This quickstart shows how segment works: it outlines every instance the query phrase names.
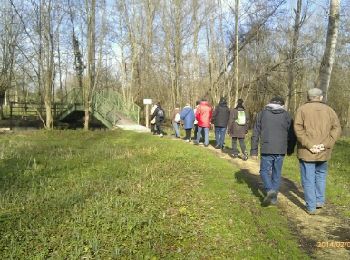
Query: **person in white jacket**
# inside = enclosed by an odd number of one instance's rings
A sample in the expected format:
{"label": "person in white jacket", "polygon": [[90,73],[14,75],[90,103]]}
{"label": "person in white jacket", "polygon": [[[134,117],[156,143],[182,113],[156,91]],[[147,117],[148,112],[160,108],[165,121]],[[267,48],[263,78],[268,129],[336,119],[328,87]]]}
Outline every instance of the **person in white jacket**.
{"label": "person in white jacket", "polygon": [[[155,117],[150,121],[151,127],[151,132],[154,136],[156,133],[156,119]],[[155,110],[156,110],[157,106],[158,105],[154,104],[151,109],[151,114],[152,116]]]}

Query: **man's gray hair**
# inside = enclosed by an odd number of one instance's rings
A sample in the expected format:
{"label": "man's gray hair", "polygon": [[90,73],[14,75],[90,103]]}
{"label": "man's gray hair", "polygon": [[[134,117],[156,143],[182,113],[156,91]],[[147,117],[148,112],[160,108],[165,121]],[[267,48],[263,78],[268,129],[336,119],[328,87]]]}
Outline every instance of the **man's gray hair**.
{"label": "man's gray hair", "polygon": [[307,93],[308,97],[312,98],[313,97],[321,97],[323,94],[322,90],[318,88],[311,88],[313,89],[309,89]]}

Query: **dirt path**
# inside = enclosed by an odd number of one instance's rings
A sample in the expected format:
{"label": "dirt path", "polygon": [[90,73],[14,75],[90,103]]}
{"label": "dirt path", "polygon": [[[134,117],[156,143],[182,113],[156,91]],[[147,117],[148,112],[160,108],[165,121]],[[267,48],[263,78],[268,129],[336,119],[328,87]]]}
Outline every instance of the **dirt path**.
{"label": "dirt path", "polygon": [[[282,176],[281,186],[278,198],[278,207],[287,218],[291,226],[291,230],[298,236],[300,245],[312,258],[319,259],[328,259],[333,260],[350,259],[350,219],[346,219],[340,215],[338,211],[334,205],[327,203],[325,208],[321,209],[317,215],[309,215],[305,210],[304,195],[300,185]],[[230,150],[226,149],[223,151],[216,149],[210,145],[207,148],[221,158],[229,161],[241,169],[241,175],[237,177],[247,183],[253,194],[263,200],[263,184],[259,175],[259,162],[250,159],[246,161],[239,159],[234,159],[229,156]],[[177,141],[182,139],[173,139]]]}
{"label": "dirt path", "polygon": [[[324,209],[320,210],[320,213],[312,216],[306,213],[303,198],[303,192],[300,186],[286,178],[282,178],[281,188],[278,199],[278,206],[290,222],[292,230],[294,230],[300,238],[300,245],[313,257],[317,259],[350,259],[350,220],[342,217],[337,211],[336,207],[328,203]],[[221,158],[228,160],[241,169],[241,177],[248,185],[254,194],[262,199],[262,194],[263,186],[259,174],[259,162],[251,160],[245,161],[238,159],[234,159],[229,156],[229,150],[222,151],[218,150],[211,146],[207,147]]]}

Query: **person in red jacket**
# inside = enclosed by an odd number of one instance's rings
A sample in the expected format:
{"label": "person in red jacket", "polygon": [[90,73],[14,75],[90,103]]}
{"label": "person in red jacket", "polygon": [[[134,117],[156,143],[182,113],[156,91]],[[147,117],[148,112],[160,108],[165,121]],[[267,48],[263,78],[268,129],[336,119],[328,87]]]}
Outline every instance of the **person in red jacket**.
{"label": "person in red jacket", "polygon": [[204,145],[206,148],[209,144],[209,130],[211,122],[212,116],[212,107],[211,107],[206,99],[202,99],[196,111],[196,112],[195,116],[198,122],[198,127],[197,138],[194,142],[195,145],[198,145],[201,137],[201,132],[203,128],[205,137]]}

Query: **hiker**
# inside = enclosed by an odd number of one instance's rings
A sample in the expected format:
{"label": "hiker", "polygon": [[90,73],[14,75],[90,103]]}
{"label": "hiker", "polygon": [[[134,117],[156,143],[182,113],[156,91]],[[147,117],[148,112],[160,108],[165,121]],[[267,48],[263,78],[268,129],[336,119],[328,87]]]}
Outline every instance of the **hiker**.
{"label": "hiker", "polygon": [[295,144],[295,138],[293,138],[293,129],[292,120],[288,112],[284,108],[284,100],[280,97],[273,97],[263,110],[258,113],[254,126],[253,133],[251,139],[251,149],[250,154],[256,161],[258,153],[258,145],[260,140],[260,152],[261,156],[260,167],[260,174],[266,194],[262,205],[266,206],[277,203],[277,197],[280,185],[283,161],[286,153],[289,155],[293,152]]}
{"label": "hiker", "polygon": [[241,150],[242,155],[241,156],[242,160],[247,160],[248,158],[248,154],[246,148],[245,141],[245,137],[248,131],[248,115],[245,110],[245,108],[243,105],[243,100],[238,98],[237,105],[235,108],[231,110],[229,118],[228,128],[228,132],[232,139],[232,157],[235,158],[239,158],[239,151],[237,145],[237,141],[239,141],[239,143]]}
{"label": "hiker", "polygon": [[[156,133],[156,127],[155,122],[156,124],[156,119],[155,117],[150,121],[151,127],[151,132],[154,136]],[[151,116],[152,116],[154,112],[157,107],[157,104],[154,104],[151,109]]]}
{"label": "hiker", "polygon": [[341,132],[341,128],[338,117],[334,110],[323,102],[323,94],[321,89],[317,88],[313,88],[307,91],[308,101],[298,108],[295,117],[294,128],[297,139],[297,156],[299,160],[302,184],[304,191],[304,197],[306,204],[306,212],[312,215],[316,214],[316,209],[322,208],[325,203],[325,194],[327,170],[328,167],[327,162],[331,157],[332,150],[336,141],[340,136]]}
{"label": "hiker", "polygon": [[213,125],[214,123],[215,129],[215,134],[216,144],[215,149],[223,149],[224,147],[225,136],[228,122],[229,121],[230,111],[227,105],[227,103],[226,98],[222,97],[221,96],[219,103],[216,107],[213,113],[212,120]]}
{"label": "hiker", "polygon": [[204,140],[204,145],[206,148],[209,144],[209,132],[210,124],[212,116],[212,109],[207,100],[206,99],[202,99],[196,111],[196,112],[195,116],[198,122],[198,125],[197,138],[193,143],[198,146],[201,136],[202,129],[204,129],[204,136],[205,142]]}
{"label": "hiker", "polygon": [[183,128],[185,129],[186,135],[184,139],[186,142],[190,142],[191,140],[191,131],[193,127],[195,118],[195,115],[193,110],[190,105],[190,104],[187,103],[180,113],[180,118],[183,122]]}
{"label": "hiker", "polygon": [[[194,126],[194,138],[192,139],[197,140],[198,125],[198,121],[195,117]],[[196,106],[193,111],[194,111],[194,114],[196,114],[197,109],[199,106],[200,102],[198,99],[196,102]]]}
{"label": "hiker", "polygon": [[180,120],[181,122],[180,115],[180,108],[178,104],[176,104],[174,111],[173,109],[172,117],[172,121],[171,119],[172,124],[175,134],[175,138],[180,138]]}
{"label": "hiker", "polygon": [[165,118],[165,114],[163,108],[161,106],[160,102],[156,103],[157,107],[151,117],[151,119],[152,121],[155,117],[156,133],[161,137],[163,137],[162,124],[164,122]]}

